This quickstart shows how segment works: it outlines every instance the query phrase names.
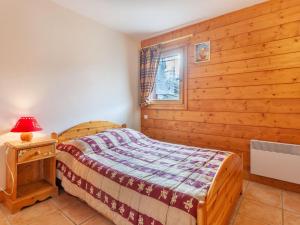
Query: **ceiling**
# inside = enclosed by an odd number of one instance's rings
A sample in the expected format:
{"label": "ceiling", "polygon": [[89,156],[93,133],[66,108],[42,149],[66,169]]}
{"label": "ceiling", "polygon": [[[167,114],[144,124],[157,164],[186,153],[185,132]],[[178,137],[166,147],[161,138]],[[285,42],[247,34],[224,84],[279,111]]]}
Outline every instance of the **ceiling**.
{"label": "ceiling", "polygon": [[211,18],[265,1],[266,0],[51,0],[64,7],[72,10],[78,13],[93,19],[106,26],[130,35],[139,40],[186,25],[205,20]]}

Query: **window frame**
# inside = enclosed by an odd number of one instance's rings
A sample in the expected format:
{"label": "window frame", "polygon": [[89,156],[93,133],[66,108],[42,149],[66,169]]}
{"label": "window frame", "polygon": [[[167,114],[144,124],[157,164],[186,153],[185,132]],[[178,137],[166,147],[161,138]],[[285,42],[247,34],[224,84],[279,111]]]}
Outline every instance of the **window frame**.
{"label": "window frame", "polygon": [[185,45],[180,45],[182,46],[171,47],[167,47],[163,48],[161,55],[166,57],[175,53],[173,52],[180,52],[182,56],[181,66],[180,70],[181,74],[180,85],[180,99],[178,100],[151,100],[151,102],[147,107],[147,108],[156,109],[176,109],[174,110],[181,109],[187,109],[187,46]]}

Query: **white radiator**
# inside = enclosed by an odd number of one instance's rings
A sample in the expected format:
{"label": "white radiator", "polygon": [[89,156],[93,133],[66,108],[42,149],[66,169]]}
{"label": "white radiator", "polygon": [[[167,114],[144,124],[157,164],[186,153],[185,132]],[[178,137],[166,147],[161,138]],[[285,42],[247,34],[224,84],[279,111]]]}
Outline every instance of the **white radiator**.
{"label": "white radiator", "polygon": [[251,173],[258,175],[272,178],[293,183],[300,184],[300,145],[289,144],[272,142],[255,140],[251,140],[250,154],[251,166]]}

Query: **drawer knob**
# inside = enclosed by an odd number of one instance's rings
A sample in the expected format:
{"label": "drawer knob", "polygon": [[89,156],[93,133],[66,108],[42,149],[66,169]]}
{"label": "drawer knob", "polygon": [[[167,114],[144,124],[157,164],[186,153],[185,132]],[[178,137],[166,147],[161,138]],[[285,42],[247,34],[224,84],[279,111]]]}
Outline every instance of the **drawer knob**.
{"label": "drawer knob", "polygon": [[36,155],[40,155],[42,153],[40,151],[36,151],[35,154]]}
{"label": "drawer knob", "polygon": [[27,151],[25,150],[21,150],[20,152],[19,150],[18,157],[22,157]]}

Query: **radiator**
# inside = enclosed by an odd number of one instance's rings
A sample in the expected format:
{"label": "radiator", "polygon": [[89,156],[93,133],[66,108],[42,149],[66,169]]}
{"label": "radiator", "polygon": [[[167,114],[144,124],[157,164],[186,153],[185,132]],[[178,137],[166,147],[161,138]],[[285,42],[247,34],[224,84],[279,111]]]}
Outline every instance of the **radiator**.
{"label": "radiator", "polygon": [[250,148],[251,172],[253,174],[272,178],[293,183],[300,184],[300,145],[289,144],[273,142],[264,141],[256,140],[251,140]]}

